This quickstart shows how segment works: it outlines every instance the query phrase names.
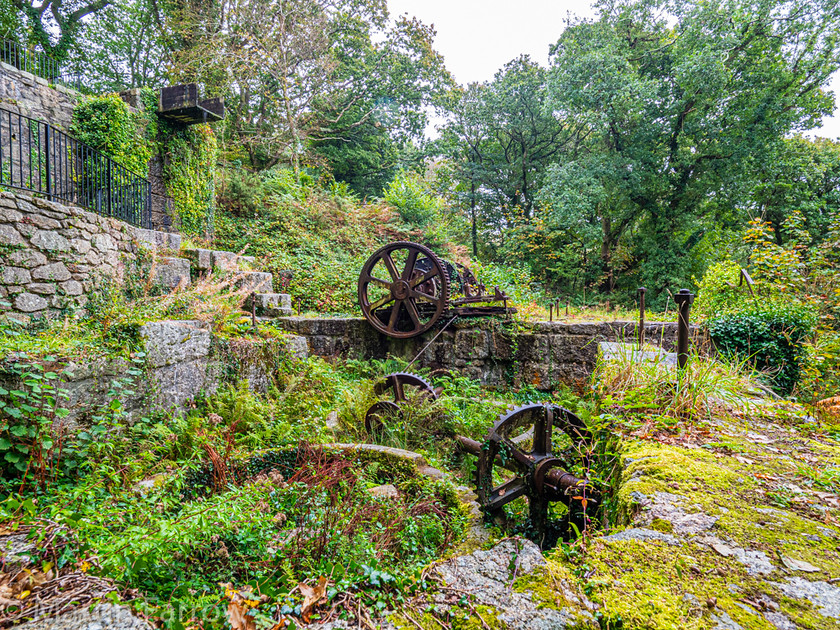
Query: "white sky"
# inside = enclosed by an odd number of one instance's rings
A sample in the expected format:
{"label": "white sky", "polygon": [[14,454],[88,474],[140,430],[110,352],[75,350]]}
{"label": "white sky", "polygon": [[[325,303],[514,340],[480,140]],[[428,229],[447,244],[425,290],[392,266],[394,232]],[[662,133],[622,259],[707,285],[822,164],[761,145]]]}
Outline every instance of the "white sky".
{"label": "white sky", "polygon": [[[587,17],[595,15],[590,2],[569,0],[387,0],[392,17],[405,13],[420,18],[425,24],[433,24],[437,31],[435,47],[444,57],[448,68],[460,84],[490,80],[504,64],[523,53],[542,64],[547,66],[549,46],[557,41],[564,28],[569,14]],[[840,137],[840,115],[824,119],[822,128],[813,130],[809,135],[818,135],[836,139]],[[837,94],[840,90],[840,73],[834,73],[831,89]]]}

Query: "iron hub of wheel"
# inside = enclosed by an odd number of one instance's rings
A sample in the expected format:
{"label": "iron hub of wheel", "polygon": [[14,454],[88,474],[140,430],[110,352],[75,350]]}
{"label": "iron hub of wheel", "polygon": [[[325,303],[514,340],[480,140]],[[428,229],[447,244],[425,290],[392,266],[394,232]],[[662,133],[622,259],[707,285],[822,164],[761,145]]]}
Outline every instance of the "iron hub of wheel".
{"label": "iron hub of wheel", "polygon": [[391,288],[391,292],[394,298],[401,300],[407,298],[409,294],[410,290],[409,283],[403,280],[398,280],[394,282]]}

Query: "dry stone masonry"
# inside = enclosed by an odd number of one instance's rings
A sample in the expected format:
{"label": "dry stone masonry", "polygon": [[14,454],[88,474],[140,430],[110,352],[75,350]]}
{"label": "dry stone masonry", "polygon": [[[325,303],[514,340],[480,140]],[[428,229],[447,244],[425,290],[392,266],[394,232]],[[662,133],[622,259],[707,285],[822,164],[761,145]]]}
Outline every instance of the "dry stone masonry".
{"label": "dry stone masonry", "polygon": [[[362,318],[320,318],[288,317],[280,321],[286,330],[307,340],[310,353],[324,357],[369,358],[383,359],[392,356],[411,360],[423,350],[417,361],[418,366],[441,370],[453,370],[487,385],[493,386],[509,383],[515,386],[532,385],[541,390],[548,390],[560,383],[573,384],[589,377],[596,364],[601,343],[635,340],[637,324],[631,322],[587,323],[542,322],[517,325],[508,329],[493,321],[460,321],[447,328],[435,339],[436,329],[411,339],[395,339],[379,334]],[[669,352],[676,347],[677,323],[651,323],[646,324],[646,340]]]}
{"label": "dry stone masonry", "polygon": [[77,208],[18,193],[0,192],[0,312],[25,322],[37,317],[85,307],[90,293],[106,283],[123,284],[128,270],[143,257],[156,253],[154,263],[151,267],[152,281],[168,289],[187,286],[197,277],[216,271],[233,274],[232,284],[236,289],[254,292],[257,315],[275,317],[292,314],[290,295],[273,292],[273,274],[252,270],[255,259],[230,252],[201,249],[184,250],[181,258],[181,235],[143,229]]}
{"label": "dry stone masonry", "polygon": [[78,92],[60,85],[52,85],[45,79],[17,69],[10,65],[0,62],[0,107],[33,118],[46,121],[64,131],[68,131],[72,120],[72,114],[80,96]]}
{"label": "dry stone masonry", "polygon": [[[180,246],[180,236],[137,228],[116,220],[72,207],[18,193],[0,192],[0,310],[14,313],[18,319],[28,320],[32,317],[85,306],[90,292],[100,285],[105,278],[120,283],[124,277],[127,264],[136,261],[142,249],[177,250]],[[189,262],[181,259],[163,259],[156,269],[161,281],[175,287],[184,274],[189,281]]]}

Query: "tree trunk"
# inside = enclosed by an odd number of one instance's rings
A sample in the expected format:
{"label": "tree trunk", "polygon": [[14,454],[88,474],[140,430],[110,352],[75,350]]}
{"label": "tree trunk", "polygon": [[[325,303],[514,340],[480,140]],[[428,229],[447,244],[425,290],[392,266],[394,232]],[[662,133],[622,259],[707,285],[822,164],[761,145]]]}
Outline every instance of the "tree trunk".
{"label": "tree trunk", "polygon": [[604,216],[602,219],[602,237],[600,257],[603,269],[606,274],[600,285],[600,291],[603,293],[611,293],[614,288],[614,280],[613,271],[611,266],[612,232],[611,218]]}
{"label": "tree trunk", "polygon": [[470,200],[471,222],[471,228],[472,246],[473,256],[477,258],[477,231],[476,208],[476,202],[475,198],[476,192],[475,180],[471,178],[471,196]]}

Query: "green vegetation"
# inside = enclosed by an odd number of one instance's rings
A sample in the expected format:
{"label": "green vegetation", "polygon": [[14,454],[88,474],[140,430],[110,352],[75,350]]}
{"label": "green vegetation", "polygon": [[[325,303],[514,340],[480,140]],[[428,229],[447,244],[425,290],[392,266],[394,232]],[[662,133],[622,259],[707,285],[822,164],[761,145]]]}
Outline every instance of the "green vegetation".
{"label": "green vegetation", "polygon": [[179,230],[189,235],[204,236],[212,232],[215,206],[215,172],[218,155],[217,138],[209,126],[205,124],[183,128],[178,126],[161,126],[160,151],[164,166],[163,171],[167,191],[174,201],[173,213]]}
{"label": "green vegetation", "polygon": [[[294,358],[282,326],[265,320],[255,327],[243,309],[249,294],[231,273],[215,270],[171,291],[154,281],[158,252],[126,267],[124,283],[104,282],[89,294],[85,310],[69,309],[25,327],[0,319],[0,537],[23,535],[38,550],[28,573],[0,574],[0,616],[29,615],[39,601],[37,587],[57,576],[114,581],[113,594],[165,629],[281,630],[296,624],[338,619],[369,627],[384,613],[399,627],[485,629],[506,627],[497,609],[448,592],[428,578],[430,562],[476,546],[457,487],[475,482],[475,459],[458,452],[456,434],[481,441],[506,408],[530,401],[555,402],[579,415],[595,437],[585,447],[559,435],[554,446],[565,467],[603,491],[587,525],[549,532],[545,566],[524,577],[512,561],[508,590],[528,593],[543,609],[566,609],[580,590],[592,601],[602,629],[838,627],[811,602],[790,596],[779,584],[795,575],[830,585],[839,573],[840,445],[840,143],[804,135],[835,109],[827,81],[840,68],[840,4],[813,0],[620,0],[598,3],[595,17],[559,24],[547,67],[520,55],[485,83],[456,86],[434,44],[435,29],[407,15],[392,18],[381,0],[136,0],[70,3],[0,0],[0,30],[53,55],[83,76],[85,91],[141,87],[142,111],[134,112],[114,93],[81,99],[71,132],[139,175],[159,160],[177,227],[193,246],[250,254],[305,315],[356,315],[359,268],[375,249],[396,239],[420,242],[509,293],[518,315],[505,321],[485,317],[481,330],[516,347],[528,322],[554,320],[636,320],[638,286],[647,286],[648,320],[675,321],[674,293],[686,286],[698,295],[691,317],[720,352],[695,347],[684,370],[627,349],[571,388],[511,387],[533,368],[515,363],[494,390],[460,374],[419,371],[440,393],[435,401],[412,395],[398,413],[365,427],[365,417],[383,375],[409,369],[404,360]],[[152,365],[139,329],[148,322],[182,319],[203,322],[214,338],[206,388],[179,410],[160,405]],[[194,81],[203,95],[225,98],[227,117],[213,126],[169,123],[155,116],[157,86]],[[396,453],[339,447],[344,442],[413,450],[444,475],[436,482]],[[510,532],[534,535],[524,497],[504,507]],[[81,402],[71,370],[81,370],[98,392]],[[774,573],[751,572],[744,558],[769,562]],[[424,137],[432,112],[441,120],[438,139]],[[570,514],[558,501],[549,508],[556,525]],[[626,527],[646,532],[606,538]]]}
{"label": "green vegetation", "polygon": [[74,110],[73,124],[70,131],[78,140],[107,155],[133,173],[146,177],[148,173],[148,163],[153,153],[151,144],[157,130],[157,117],[150,111],[135,113],[131,111],[126,103],[116,94],[84,97]]}
{"label": "green vegetation", "polygon": [[808,336],[812,334],[817,319],[815,313],[806,307],[797,308],[789,303],[768,301],[739,310],[736,314],[720,316],[709,323],[709,332],[719,349],[753,363],[757,369],[768,372],[770,380],[783,394],[789,394],[799,380],[801,369],[806,357],[805,342]]}
{"label": "green vegetation", "polygon": [[116,93],[84,97],[74,111],[71,133],[80,141],[100,151],[133,173],[148,177],[149,161],[154,157],[162,162],[167,193],[173,199],[173,207],[169,209],[180,231],[187,235],[204,237],[211,233],[215,203],[215,177],[218,155],[216,135],[208,125],[185,126],[159,119],[155,113],[158,105],[157,92],[146,87],[141,91],[142,110],[134,112]]}

